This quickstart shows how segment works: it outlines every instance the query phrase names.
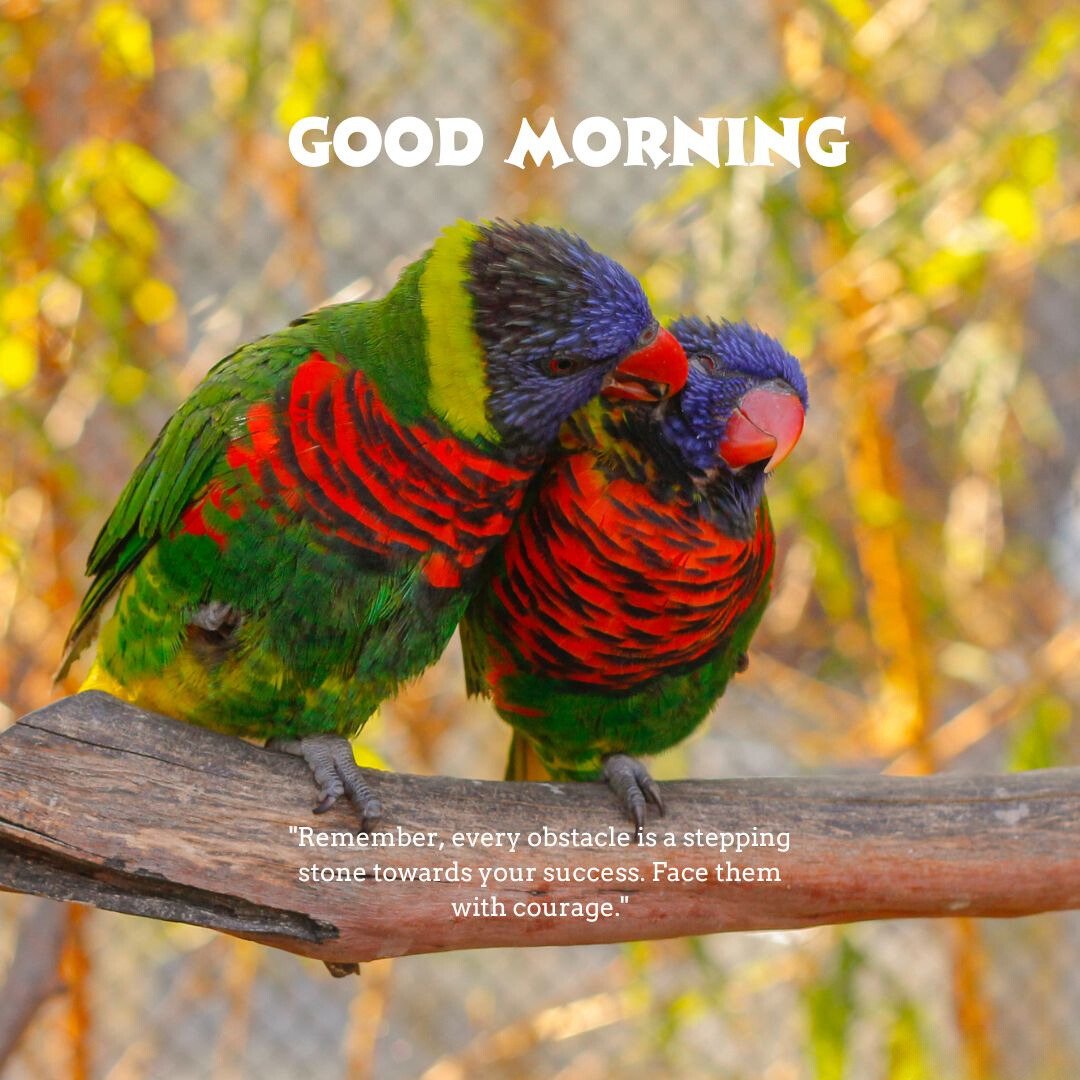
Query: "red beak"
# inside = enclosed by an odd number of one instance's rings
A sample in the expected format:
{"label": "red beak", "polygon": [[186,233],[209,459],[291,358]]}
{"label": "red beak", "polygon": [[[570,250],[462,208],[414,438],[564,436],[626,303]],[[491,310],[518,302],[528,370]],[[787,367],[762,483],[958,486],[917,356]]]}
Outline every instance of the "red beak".
{"label": "red beak", "polygon": [[656,336],[650,344],[627,356],[609,376],[601,392],[605,397],[649,402],[658,401],[680,391],[688,377],[688,362],[683,348],[669,331],[660,327]]}
{"label": "red beak", "polygon": [[804,407],[794,391],[773,385],[754,389],[744,395],[728,423],[718,447],[719,453],[728,466],[734,469],[758,462],[767,461],[766,472],[771,471],[787,457],[800,437],[804,422]]}

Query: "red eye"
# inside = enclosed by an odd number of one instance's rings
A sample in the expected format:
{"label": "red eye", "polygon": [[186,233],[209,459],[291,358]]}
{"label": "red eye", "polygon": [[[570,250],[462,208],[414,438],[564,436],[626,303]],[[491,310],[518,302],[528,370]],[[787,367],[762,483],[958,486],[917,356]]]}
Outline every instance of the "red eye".
{"label": "red eye", "polygon": [[565,356],[554,356],[549,363],[549,370],[552,375],[557,376],[569,375],[577,372],[583,367],[584,363],[580,358]]}
{"label": "red eye", "polygon": [[635,351],[646,347],[655,341],[659,333],[659,324],[655,321],[643,331],[636,342]]}
{"label": "red eye", "polygon": [[718,369],[718,364],[716,358],[709,354],[701,353],[693,355],[692,360],[698,364],[705,373],[714,374]]}

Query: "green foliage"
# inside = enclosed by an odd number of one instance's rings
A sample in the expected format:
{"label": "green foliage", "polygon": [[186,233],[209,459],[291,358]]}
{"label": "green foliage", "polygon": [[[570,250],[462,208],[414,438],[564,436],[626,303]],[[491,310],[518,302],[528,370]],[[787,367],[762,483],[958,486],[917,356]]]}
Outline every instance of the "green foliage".
{"label": "green foliage", "polygon": [[916,1004],[904,997],[895,1003],[888,1028],[886,1080],[936,1080],[937,1074],[933,1067],[923,1032],[923,1026]]}
{"label": "green foliage", "polygon": [[1013,735],[1009,752],[1009,766],[1015,770],[1029,770],[1069,764],[1067,737],[1072,726],[1073,712],[1072,704],[1062,696],[1050,692],[1039,696],[1033,703],[1028,714]]}
{"label": "green foliage", "polygon": [[856,1013],[855,979],[864,962],[864,956],[842,935],[838,947],[827,962],[826,969],[819,978],[803,990],[803,1004],[808,1036],[808,1055],[815,1080],[844,1080],[849,1056],[849,1032]]}

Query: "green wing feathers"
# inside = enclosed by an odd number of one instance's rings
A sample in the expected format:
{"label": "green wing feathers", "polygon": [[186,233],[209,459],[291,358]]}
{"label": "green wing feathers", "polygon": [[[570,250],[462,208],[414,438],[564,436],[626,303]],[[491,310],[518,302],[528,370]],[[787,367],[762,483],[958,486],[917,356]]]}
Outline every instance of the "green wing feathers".
{"label": "green wing feathers", "polygon": [[62,678],[93,638],[105,605],[158,539],[175,527],[186,506],[194,500],[222,465],[223,453],[230,440],[242,431],[247,408],[256,401],[270,399],[290,368],[302,359],[311,346],[315,328],[306,324],[254,341],[220,360],[199,386],[168,421],[126,485],[91,550],[86,569],[93,581],[81,604],[64,647],[65,656],[56,678]]}
{"label": "green wing feathers", "polygon": [[227,439],[227,431],[214,425],[215,414],[206,410],[195,396],[171,418],[129,481],[99,535],[88,558],[87,573],[94,579],[82,602],[65,645],[65,655],[57,677],[63,677],[94,636],[101,612],[113,594],[158,538],[174,526],[184,508],[206,484]]}

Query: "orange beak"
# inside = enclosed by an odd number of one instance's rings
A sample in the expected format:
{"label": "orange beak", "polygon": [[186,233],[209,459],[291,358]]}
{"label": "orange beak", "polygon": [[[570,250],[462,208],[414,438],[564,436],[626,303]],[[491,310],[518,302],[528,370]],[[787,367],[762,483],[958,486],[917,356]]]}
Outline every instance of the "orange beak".
{"label": "orange beak", "polygon": [[753,389],[744,395],[728,423],[718,447],[720,455],[728,466],[735,469],[757,462],[766,461],[766,472],[771,471],[787,457],[797,442],[802,432],[805,413],[801,402],[793,390],[774,385]]}
{"label": "orange beak", "polygon": [[627,356],[608,377],[601,392],[607,398],[651,402],[658,401],[680,391],[688,377],[688,362],[683,348],[668,330],[660,328],[655,338],[650,344]]}

